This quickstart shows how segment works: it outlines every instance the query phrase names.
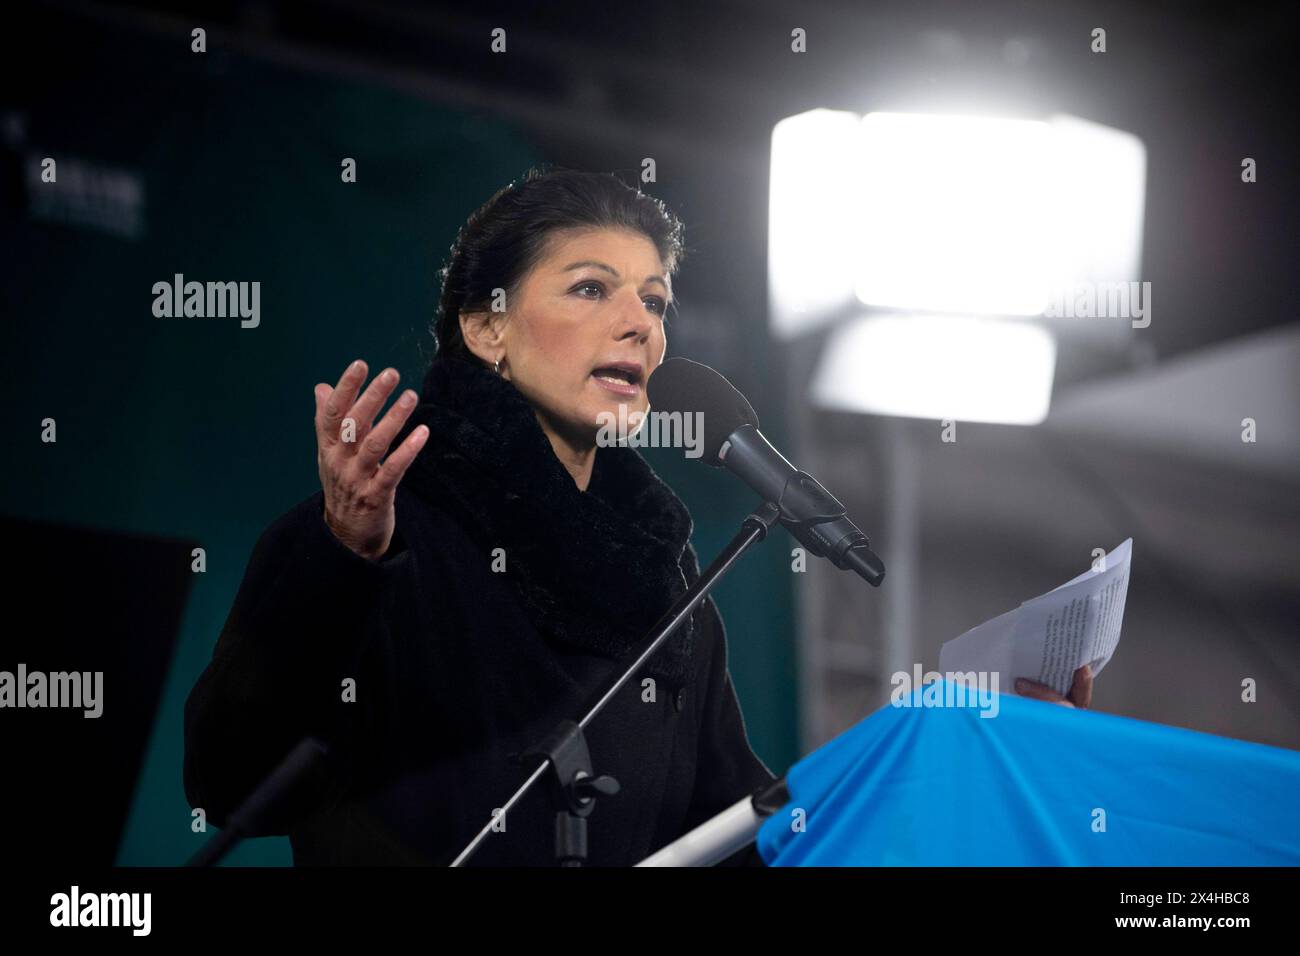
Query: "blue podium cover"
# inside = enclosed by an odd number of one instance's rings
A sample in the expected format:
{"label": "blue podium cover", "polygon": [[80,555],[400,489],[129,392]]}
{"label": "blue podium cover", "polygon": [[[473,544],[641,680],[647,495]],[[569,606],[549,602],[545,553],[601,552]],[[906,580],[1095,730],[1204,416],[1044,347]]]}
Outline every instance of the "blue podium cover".
{"label": "blue podium cover", "polygon": [[762,825],[757,840],[758,852],[769,866],[1161,866],[1300,865],[1300,752],[1009,695],[998,696],[995,715],[983,717],[977,707],[922,707],[923,687],[904,699],[913,706],[887,705],[794,765],[785,778],[792,800]]}

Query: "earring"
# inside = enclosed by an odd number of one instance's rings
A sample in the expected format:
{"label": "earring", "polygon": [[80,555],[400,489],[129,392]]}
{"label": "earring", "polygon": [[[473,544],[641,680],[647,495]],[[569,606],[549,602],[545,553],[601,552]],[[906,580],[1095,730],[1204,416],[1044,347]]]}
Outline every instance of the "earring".
{"label": "earring", "polygon": [[500,367],[501,361],[499,357],[494,364],[494,372],[498,375],[500,375],[501,371]]}

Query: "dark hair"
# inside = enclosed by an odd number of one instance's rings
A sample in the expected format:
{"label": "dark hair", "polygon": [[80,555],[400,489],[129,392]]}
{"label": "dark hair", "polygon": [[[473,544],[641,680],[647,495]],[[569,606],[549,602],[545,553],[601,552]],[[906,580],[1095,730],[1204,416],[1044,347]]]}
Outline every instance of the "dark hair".
{"label": "dark hair", "polygon": [[613,174],[533,167],[517,180],[504,187],[470,215],[460,229],[446,265],[440,271],[441,291],[434,331],[437,349],[435,360],[481,361],[464,344],[459,321],[462,312],[487,311],[495,288],[502,288],[511,299],[525,275],[542,259],[550,235],[556,230],[579,227],[610,227],[637,230],[653,242],[669,277],[684,258],[683,224],[661,201],[625,184]]}

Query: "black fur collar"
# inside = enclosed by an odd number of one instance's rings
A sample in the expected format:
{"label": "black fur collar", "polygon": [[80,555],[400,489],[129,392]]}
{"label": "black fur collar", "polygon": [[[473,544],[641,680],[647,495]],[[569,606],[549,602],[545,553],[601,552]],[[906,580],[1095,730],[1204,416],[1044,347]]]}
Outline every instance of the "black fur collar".
{"label": "black fur collar", "polygon": [[[434,360],[426,376],[420,403],[409,418],[393,447],[421,422],[430,428],[430,438],[402,482],[435,504],[456,509],[479,534],[487,561],[492,548],[505,548],[506,572],[518,589],[527,612],[540,631],[553,641],[616,657],[639,641],[699,572],[697,557],[689,542],[693,522],[685,506],[632,447],[598,447],[588,490],[581,493],[553,451],[528,401],[511,383],[483,367],[456,360]],[[681,627],[647,663],[644,671],[676,684],[690,681],[697,624],[693,618]]]}

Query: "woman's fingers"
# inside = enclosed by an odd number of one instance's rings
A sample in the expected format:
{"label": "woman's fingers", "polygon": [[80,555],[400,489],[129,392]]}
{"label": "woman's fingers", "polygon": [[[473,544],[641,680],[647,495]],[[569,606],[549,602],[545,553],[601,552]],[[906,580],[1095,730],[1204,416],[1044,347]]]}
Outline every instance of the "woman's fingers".
{"label": "woman's fingers", "polygon": [[317,383],[314,387],[315,409],[314,422],[319,446],[324,435],[323,426],[323,411],[324,405],[332,393],[334,389],[326,383]]}
{"label": "woman's fingers", "polygon": [[400,377],[395,369],[388,368],[377,376],[349,411],[344,421],[352,420],[354,424],[351,436],[350,451],[358,454],[364,440],[371,430],[375,418],[397,385]]}
{"label": "woman's fingers", "polygon": [[386,453],[394,438],[416,406],[418,396],[413,390],[407,389],[366,437],[357,456],[358,467],[364,475],[373,475],[382,457]]}
{"label": "woman's fingers", "polygon": [[323,451],[339,440],[341,424],[351,408],[354,402],[367,373],[367,367],[364,361],[358,359],[348,366],[333,390],[326,395],[322,404],[319,396],[323,393],[318,389],[318,405],[317,420],[318,444]]}
{"label": "woman's fingers", "polygon": [[1057,703],[1071,708],[1086,709],[1091,705],[1093,678],[1089,665],[1085,665],[1074,672],[1071,690],[1067,697],[1063,697],[1048,686],[1019,677],[1015,682],[1016,692],[1022,696]]}
{"label": "woman's fingers", "polygon": [[1077,707],[1084,709],[1090,707],[1093,687],[1093,676],[1088,664],[1075,671],[1073,678],[1073,682],[1069,697]]}
{"label": "woman's fingers", "polygon": [[1015,682],[1016,693],[1022,696],[1060,704],[1072,708],[1076,705],[1045,685],[1022,678],[1017,678]]}
{"label": "woman's fingers", "polygon": [[429,433],[428,426],[418,425],[402,443],[384,462],[374,476],[374,486],[379,493],[388,494],[394,490],[408,468],[427,440]]}

